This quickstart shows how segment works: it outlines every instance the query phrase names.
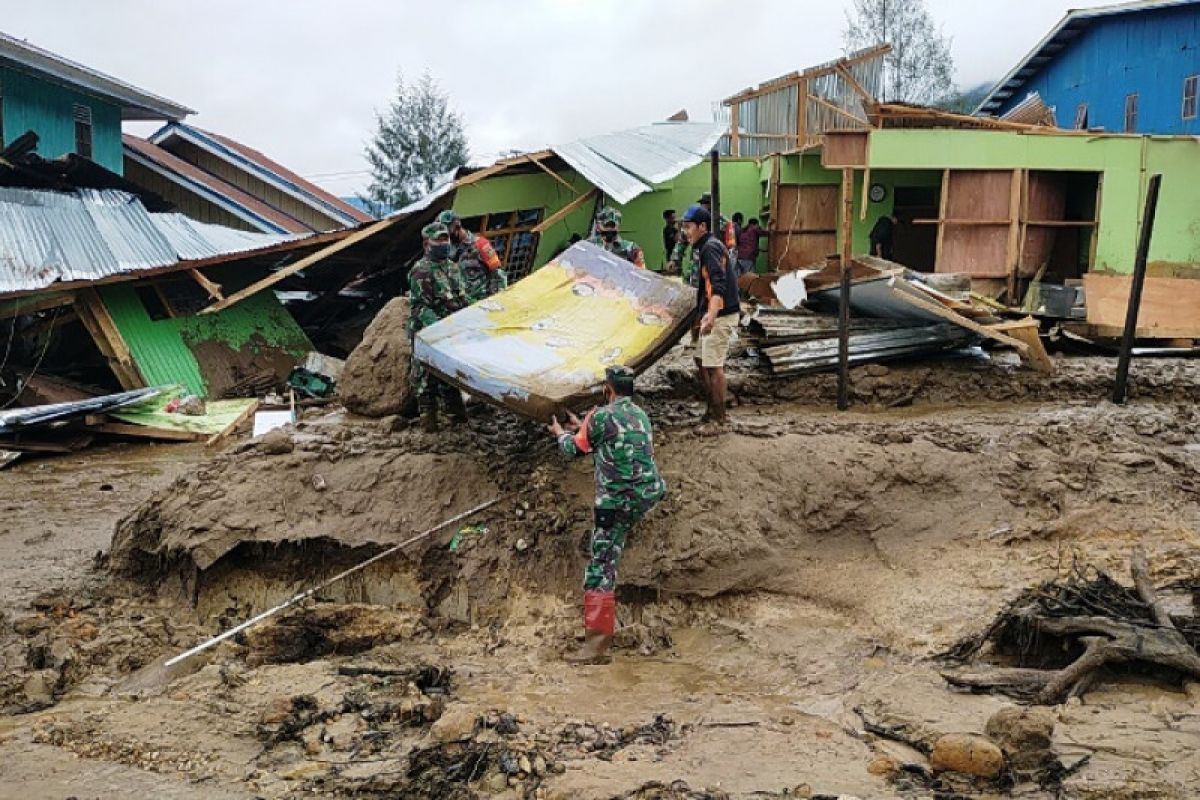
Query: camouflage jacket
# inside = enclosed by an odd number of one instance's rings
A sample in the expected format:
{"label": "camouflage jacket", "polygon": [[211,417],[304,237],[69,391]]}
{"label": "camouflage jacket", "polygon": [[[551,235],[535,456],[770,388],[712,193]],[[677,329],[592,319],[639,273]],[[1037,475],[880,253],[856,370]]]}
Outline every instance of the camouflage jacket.
{"label": "camouflage jacket", "polygon": [[623,397],[608,405],[592,409],[583,420],[578,433],[565,432],[557,439],[562,452],[573,457],[593,453],[596,493],[595,507],[623,509],[642,506],[658,501],[666,493],[666,486],[659,473],[654,459],[652,427],[648,415],[628,397]]}
{"label": "camouflage jacket", "polygon": [[438,321],[470,305],[462,275],[458,266],[450,260],[435,262],[424,256],[410,269],[409,278],[410,317],[409,326],[410,334],[432,325]]}
{"label": "camouflage jacket", "polygon": [[618,238],[610,242],[605,240],[602,236],[595,234],[587,241],[632,263],[639,268],[644,269],[645,265],[644,254],[640,246],[630,240]]}
{"label": "camouflage jacket", "polygon": [[459,265],[465,285],[469,302],[474,303],[507,288],[507,277],[498,255],[486,237],[466,231],[466,239],[457,246],[454,259]]}

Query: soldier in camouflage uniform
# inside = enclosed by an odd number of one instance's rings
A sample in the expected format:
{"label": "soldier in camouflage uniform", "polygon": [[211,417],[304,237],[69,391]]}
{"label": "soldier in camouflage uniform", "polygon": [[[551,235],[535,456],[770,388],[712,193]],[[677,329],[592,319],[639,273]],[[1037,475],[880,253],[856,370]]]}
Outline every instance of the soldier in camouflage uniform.
{"label": "soldier in camouflage uniform", "polygon": [[[440,222],[424,226],[422,232],[425,254],[409,271],[409,291],[410,307],[409,331],[410,340],[420,330],[470,305],[459,267],[453,262],[449,231]],[[421,410],[423,427],[428,433],[438,430],[437,399],[441,397],[446,409],[454,421],[465,424],[467,420],[461,393],[458,389],[445,383],[429,372],[428,368],[416,360],[415,355],[411,364],[410,379]]]}
{"label": "soldier in camouflage uniform", "polygon": [[[681,274],[686,284],[699,288],[699,273],[698,252],[694,250],[688,255],[689,242],[685,236],[680,235],[677,239],[675,247],[669,257],[665,271],[669,274]],[[730,250],[732,259],[737,262],[737,239],[733,223],[721,214],[718,223],[718,228],[726,248]],[[697,202],[711,214],[711,195],[705,191]]]}
{"label": "soldier in camouflage uniform", "polygon": [[436,220],[448,229],[454,250],[452,258],[459,266],[467,291],[467,297],[472,304],[507,288],[507,277],[497,253],[486,237],[472,233],[464,227],[459,216],[452,210],[447,209],[440,213]]}
{"label": "soldier in camouflage uniform", "polygon": [[645,269],[645,262],[642,248],[632,241],[620,238],[619,233],[619,227],[622,217],[621,212],[614,208],[608,207],[600,210],[597,216],[593,235],[588,241],[632,263],[639,268]]}
{"label": "soldier in camouflage uniform", "polygon": [[554,417],[550,430],[555,435],[562,453],[574,457],[592,453],[594,462],[596,494],[590,559],[584,577],[584,611],[585,641],[580,651],[567,657],[568,662],[583,664],[607,663],[615,627],[615,593],[618,565],[628,534],[640,519],[665,495],[666,485],[660,476],[654,459],[652,429],[648,416],[633,401],[634,379],[632,371],[625,367],[610,367],[605,374],[604,392],[607,405],[594,408],[581,421],[571,415],[567,431]]}

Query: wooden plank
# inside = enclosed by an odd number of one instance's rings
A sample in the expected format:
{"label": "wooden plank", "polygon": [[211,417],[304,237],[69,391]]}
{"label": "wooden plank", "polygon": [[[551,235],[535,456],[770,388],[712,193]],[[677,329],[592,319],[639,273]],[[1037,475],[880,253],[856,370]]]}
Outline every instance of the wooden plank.
{"label": "wooden plank", "polygon": [[539,158],[535,158],[532,154],[527,154],[527,159],[541,170],[565,187],[574,195],[578,195],[579,191],[567,181],[544,164]]}
{"label": "wooden plank", "polygon": [[1028,353],[1024,356],[1029,364],[1035,369],[1042,372],[1049,373],[1054,372],[1054,364],[1047,352],[1040,337],[1040,330],[1038,322],[1032,316],[1020,320],[1005,322],[991,327],[995,330],[1002,332],[1028,345]]}
{"label": "wooden plank", "polygon": [[273,273],[267,277],[201,310],[199,314],[209,314],[219,312],[284,280],[294,274],[321,261],[326,258],[374,235],[386,229],[402,219],[397,215],[379,221],[313,253],[298,261]]}
{"label": "wooden plank", "polygon": [[809,100],[825,107],[837,114],[859,124],[864,127],[870,127],[869,121],[854,114],[816,95],[810,95]]}
{"label": "wooden plank", "polygon": [[939,210],[938,215],[939,221],[935,249],[935,271],[953,271],[941,269],[941,260],[943,249],[943,242],[945,230],[945,225],[940,222],[947,217],[947,198],[950,186],[950,169],[944,169],[940,189]]}
{"label": "wooden plank", "polygon": [[1016,349],[1023,359],[1028,356],[1029,346],[1024,342],[998,331],[991,327],[979,324],[948,309],[935,301],[918,296],[894,287],[891,294],[901,301],[922,309],[949,322],[988,338]]}
{"label": "wooden plank", "polygon": [[581,207],[587,202],[598,197],[598,190],[594,188],[590,191],[577,197],[556,212],[552,214],[536,226],[532,228],[530,232],[538,234],[542,233],[550,227]]}
{"label": "wooden plank", "polygon": [[807,79],[803,79],[797,83],[797,110],[796,133],[798,146],[802,148],[807,145],[808,130],[807,125],[809,90],[810,85]]}
{"label": "wooden plank", "polygon": [[837,131],[824,134],[824,145],[822,149],[822,165],[828,168],[838,168],[851,167],[862,168],[866,166],[868,131]]}
{"label": "wooden plank", "polygon": [[32,314],[37,312],[70,305],[74,302],[74,296],[72,292],[46,294],[42,296],[35,296],[28,298],[17,298],[0,302],[0,319],[6,319],[17,316]]}
{"label": "wooden plank", "polygon": [[1018,273],[1020,263],[1019,259],[1020,237],[1020,214],[1022,202],[1022,171],[1018,169],[1013,169],[1010,189],[1009,220],[1009,228],[1006,255],[1006,269],[1008,273],[1007,288],[1007,297],[1011,300],[1016,297]]}
{"label": "wooden plank", "polygon": [[86,426],[87,430],[94,432],[140,438],[169,441],[198,441],[204,438],[204,434],[181,430],[160,428],[109,421]]}
{"label": "wooden plank", "polygon": [[105,357],[123,389],[130,390],[145,387],[145,381],[132,357],[124,340],[95,289],[85,288],[77,293],[75,307],[81,322],[96,344],[101,354]]}
{"label": "wooden plank", "polygon": [[740,104],[736,104],[731,107],[730,130],[731,154],[734,158],[740,156],[740,144],[739,140],[740,134]]}
{"label": "wooden plank", "polygon": [[206,446],[211,447],[225,439],[235,431],[248,420],[252,418],[254,414],[259,408],[259,401],[256,399],[232,422],[223,430],[207,439]]}
{"label": "wooden plank", "polygon": [[[1137,338],[1200,338],[1200,280],[1181,278],[1163,278],[1146,276],[1137,323]],[[1121,276],[1098,273],[1088,273],[1082,278],[1087,302],[1087,322],[1092,325],[1119,329],[1123,327],[1132,280],[1131,276]]]}
{"label": "wooden plank", "polygon": [[212,298],[219,301],[225,299],[221,291],[221,286],[212,281],[205,276],[197,269],[188,269],[188,273],[196,283],[200,285]]}

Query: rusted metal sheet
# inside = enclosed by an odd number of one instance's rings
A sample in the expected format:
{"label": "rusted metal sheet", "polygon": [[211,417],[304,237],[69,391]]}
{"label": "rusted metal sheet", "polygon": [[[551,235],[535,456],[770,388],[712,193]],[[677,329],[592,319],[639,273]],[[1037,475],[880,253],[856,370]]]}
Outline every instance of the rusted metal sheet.
{"label": "rusted metal sheet", "polygon": [[651,365],[688,330],[695,308],[695,290],[677,281],[637,267],[587,242],[579,242],[538,271],[496,295],[459,312],[417,333],[413,354],[438,375],[469,392],[518,413],[543,421],[567,408],[578,408],[599,392],[606,366],[620,364],[639,372]]}

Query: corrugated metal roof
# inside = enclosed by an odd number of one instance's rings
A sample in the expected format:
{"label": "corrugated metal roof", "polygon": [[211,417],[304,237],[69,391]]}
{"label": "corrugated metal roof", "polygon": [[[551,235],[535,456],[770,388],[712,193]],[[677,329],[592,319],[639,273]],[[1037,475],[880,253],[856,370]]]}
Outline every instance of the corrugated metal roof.
{"label": "corrugated metal roof", "polygon": [[562,145],[553,146],[551,150],[619,204],[624,204],[658,184],[673,178],[701,161],[725,133],[726,125],[719,123],[663,122],[609,134],[581,139]]}
{"label": "corrugated metal roof", "polygon": [[0,187],[0,294],[46,288],[57,282],[95,280],[112,275],[170,266],[182,260],[246,251],[297,238],[293,236],[249,233],[193,221],[179,214],[150,214],[136,197],[120,191],[83,189],[70,193]]}
{"label": "corrugated metal roof", "polygon": [[1057,24],[1010,72],[997,82],[975,110],[975,114],[993,113],[1023,85],[1085,28],[1095,19],[1112,16],[1195,4],[1198,0],[1134,0],[1136,1],[1083,9],[1070,10]]}

